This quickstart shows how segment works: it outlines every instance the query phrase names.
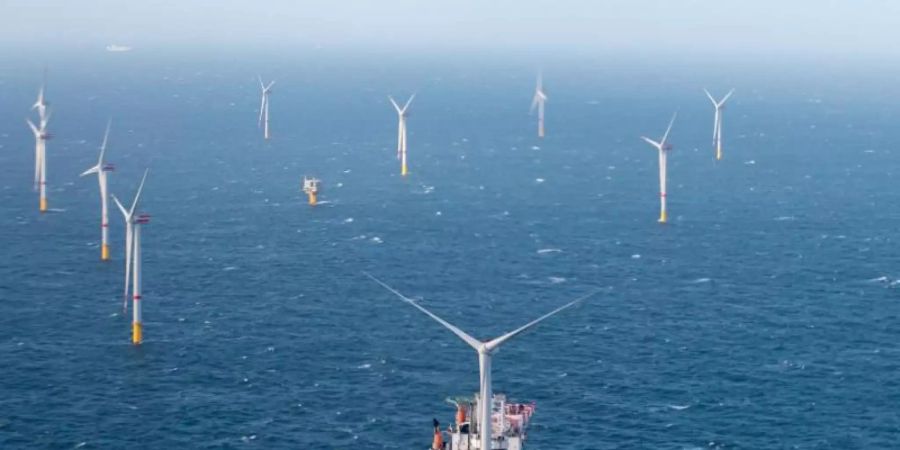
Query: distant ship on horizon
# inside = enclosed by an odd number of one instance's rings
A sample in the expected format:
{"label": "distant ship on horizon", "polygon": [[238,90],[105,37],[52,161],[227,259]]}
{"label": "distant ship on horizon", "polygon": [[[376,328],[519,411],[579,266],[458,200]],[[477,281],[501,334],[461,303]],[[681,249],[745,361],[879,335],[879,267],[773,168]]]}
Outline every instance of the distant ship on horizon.
{"label": "distant ship on horizon", "polygon": [[132,48],[133,47],[114,44],[110,44],[106,46],[106,51],[111,52],[127,52],[132,50]]}

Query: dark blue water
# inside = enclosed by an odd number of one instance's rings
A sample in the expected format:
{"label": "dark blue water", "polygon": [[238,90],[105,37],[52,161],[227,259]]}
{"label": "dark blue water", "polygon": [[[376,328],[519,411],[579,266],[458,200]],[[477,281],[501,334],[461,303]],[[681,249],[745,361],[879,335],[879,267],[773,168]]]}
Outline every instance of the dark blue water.
{"label": "dark blue water", "polygon": [[[610,64],[574,61],[545,68],[548,138],[538,142],[528,109],[535,71],[532,63],[433,58],[393,60],[305,57],[301,60],[168,57],[135,53],[85,56],[51,64],[48,94],[54,111],[48,155],[50,213],[39,216],[32,186],[33,138],[22,120],[36,92],[41,66],[14,60],[0,74],[0,437],[0,448],[177,448],[416,449],[428,446],[432,416],[447,424],[454,411],[443,399],[477,391],[477,357],[464,343],[360,274],[368,270],[479,338],[492,338],[593,289],[601,294],[507,344],[494,359],[494,390],[539,405],[528,444],[536,449],[695,448],[881,449],[894,447],[900,436],[898,225],[900,216],[897,89],[874,74],[805,72],[796,67],[760,69],[677,66],[662,75],[651,61]],[[113,262],[99,262],[99,201],[95,179],[77,177],[94,162],[106,119],[114,118],[108,157],[118,168],[110,179],[111,192],[130,199],[144,167],[151,167],[141,208],[154,218],[143,230],[145,344],[129,345],[130,319],[121,315],[123,222],[111,210]],[[670,225],[658,225],[656,153],[637,136],[659,136],[676,108],[669,190]],[[409,122],[410,176],[401,180],[395,155],[396,119],[386,94],[403,97],[418,91]],[[712,109],[701,88],[720,93],[738,88],[724,115],[725,160],[713,162]],[[256,126],[257,72],[279,80],[272,95],[272,141],[264,142]],[[299,189],[303,174],[323,179],[322,205],[310,209]]]}

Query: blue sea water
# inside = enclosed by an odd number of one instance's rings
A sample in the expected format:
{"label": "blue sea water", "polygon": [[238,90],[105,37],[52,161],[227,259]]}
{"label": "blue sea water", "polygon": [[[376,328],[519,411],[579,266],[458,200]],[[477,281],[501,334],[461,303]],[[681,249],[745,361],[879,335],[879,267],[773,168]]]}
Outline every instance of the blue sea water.
{"label": "blue sea water", "polygon": [[[900,96],[887,75],[846,72],[809,73],[796,66],[712,68],[685,64],[660,71],[653,61],[573,61],[545,66],[548,138],[536,140],[535,119],[527,114],[536,71],[531,61],[424,58],[227,58],[133,53],[74,56],[50,67],[48,93],[53,111],[48,168],[50,212],[40,216],[32,186],[33,138],[22,120],[36,93],[41,66],[12,59],[0,75],[0,448],[419,449],[429,444],[432,416],[448,424],[454,411],[444,399],[477,391],[477,356],[457,338],[362,275],[367,270],[479,338],[495,337],[593,289],[601,291],[588,301],[508,343],[494,358],[494,390],[537,405],[528,447],[538,449],[878,449],[895,448],[900,437],[898,257],[900,142],[895,134]],[[151,168],[140,210],[153,215],[143,232],[145,344],[129,344],[130,320],[122,315],[122,218],[111,210],[112,262],[99,262],[99,201],[96,180],[77,176],[94,163],[107,117],[114,119],[107,158],[116,164],[109,190],[130,200],[145,167]],[[670,225],[658,225],[656,153],[637,136],[658,137],[677,108],[669,177]],[[401,179],[395,157],[396,116],[386,98],[417,93],[409,121],[410,176]],[[712,160],[712,109],[701,88],[720,94],[735,86],[724,120],[725,160]],[[258,74],[278,80],[271,98],[272,139],[265,143],[257,126]],[[311,209],[299,188],[304,174],[322,178],[321,205]]]}

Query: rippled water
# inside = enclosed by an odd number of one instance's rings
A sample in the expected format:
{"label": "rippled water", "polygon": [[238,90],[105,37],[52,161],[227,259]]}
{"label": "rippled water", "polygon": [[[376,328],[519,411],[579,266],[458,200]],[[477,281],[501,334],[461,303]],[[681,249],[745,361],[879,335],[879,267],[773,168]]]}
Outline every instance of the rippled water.
{"label": "rippled water", "polygon": [[[454,410],[443,399],[477,390],[477,357],[465,344],[361,275],[368,270],[479,338],[495,337],[579,295],[600,288],[595,298],[507,344],[494,359],[494,390],[538,405],[529,442],[531,448],[786,448],[819,449],[892,448],[900,437],[898,366],[900,269],[897,265],[898,171],[896,89],[881,84],[860,88],[847,79],[754,78],[737,70],[700,74],[686,68],[661,77],[642,65],[613,72],[589,64],[547,69],[548,138],[538,142],[528,108],[533,69],[527,64],[464,65],[430,60],[402,71],[387,61],[289,63],[263,76],[280,79],[272,96],[272,141],[263,143],[256,125],[258,60],[251,67],[224,60],[146,60],[136,52],[51,66],[49,96],[55,110],[49,154],[50,213],[39,215],[32,186],[33,140],[21,119],[32,100],[39,70],[21,62],[0,77],[0,274],[0,448],[426,448],[432,416],[448,423]],[[113,262],[100,263],[97,182],[77,175],[93,163],[106,118],[114,118],[108,159],[117,165],[109,189],[130,198],[145,166],[151,168],[142,209],[154,217],[144,230],[145,344],[129,345],[129,320],[121,314],[123,222],[112,210]],[[674,109],[680,109],[670,161],[670,225],[658,225],[656,154],[636,136],[660,134]],[[396,119],[385,94],[405,95],[418,91],[409,122],[410,176],[401,180],[394,154]],[[698,82],[716,91],[738,87],[724,119],[725,159],[716,164],[711,147],[712,110]],[[298,188],[304,173],[323,179],[322,205],[310,209]]]}

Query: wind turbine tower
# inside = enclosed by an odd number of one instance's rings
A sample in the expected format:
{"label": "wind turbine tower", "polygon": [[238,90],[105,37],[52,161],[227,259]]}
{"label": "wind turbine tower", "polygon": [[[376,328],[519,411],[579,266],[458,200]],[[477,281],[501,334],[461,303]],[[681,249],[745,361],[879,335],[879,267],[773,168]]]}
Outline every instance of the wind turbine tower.
{"label": "wind turbine tower", "polygon": [[108,172],[114,171],[114,166],[104,162],[104,157],[108,141],[111,123],[111,119],[107,125],[106,131],[100,149],[100,153],[97,164],[81,174],[81,177],[93,174],[97,175],[101,200],[101,261],[107,261],[110,257],[108,239],[108,207],[107,180]]}
{"label": "wind turbine tower", "polygon": [[659,142],[653,140],[647,137],[642,136],[641,138],[657,149],[659,153],[659,170],[660,192],[660,212],[659,223],[666,223],[668,219],[666,204],[667,168],[667,154],[672,148],[668,141],[668,137],[678,113],[675,113],[672,118],[664,135]]}
{"label": "wind turbine tower", "polygon": [[719,102],[710,94],[708,90],[704,89],[704,91],[712,103],[715,109],[713,137],[713,145],[716,151],[716,160],[722,160],[722,113],[726,102],[734,92],[732,88]]}
{"label": "wind turbine tower", "polygon": [[532,114],[536,108],[538,112],[538,135],[541,139],[545,136],[544,119],[545,103],[548,98],[544,91],[542,81],[542,73],[538,74],[536,89],[531,106],[531,112]]}
{"label": "wind turbine tower", "polygon": [[39,189],[40,194],[39,209],[42,214],[48,210],[48,205],[46,193],[46,141],[53,137],[47,130],[50,114],[47,108],[48,104],[45,100],[46,71],[45,69],[43,81],[39,90],[38,97],[31,109],[38,111],[39,119],[37,127],[31,120],[25,119],[32,130],[34,134],[36,142],[35,153],[35,189]]}
{"label": "wind turbine tower", "polygon": [[[140,234],[141,226],[149,223],[150,216],[146,214],[135,215],[135,211],[138,205],[144,184],[150,169],[146,169],[130,209],[126,209],[118,199],[113,194],[113,199],[125,219],[126,231],[126,243],[125,282],[123,306],[127,312],[127,306],[128,288],[132,287],[133,310],[132,333],[132,343],[137,346],[143,342],[142,322],[141,247]],[[129,280],[131,274],[134,278]]]}
{"label": "wind turbine tower", "polygon": [[272,88],[276,81],[271,82],[267,85],[265,85],[259,76],[259,81],[262,95],[258,125],[259,126],[263,127],[264,133],[264,139],[270,139],[269,122],[269,99]]}
{"label": "wind turbine tower", "polygon": [[405,177],[408,173],[407,162],[407,133],[406,120],[408,116],[407,112],[409,107],[415,97],[414,93],[404,105],[402,109],[393,98],[389,96],[390,101],[398,114],[399,121],[398,128],[398,139],[397,156],[401,161],[401,175]]}

